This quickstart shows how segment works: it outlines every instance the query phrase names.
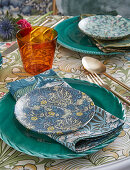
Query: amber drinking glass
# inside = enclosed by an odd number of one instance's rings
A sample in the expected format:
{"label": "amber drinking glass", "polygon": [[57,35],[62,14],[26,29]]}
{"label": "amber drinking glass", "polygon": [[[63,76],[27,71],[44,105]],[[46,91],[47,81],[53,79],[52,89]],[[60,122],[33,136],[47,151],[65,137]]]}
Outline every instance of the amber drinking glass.
{"label": "amber drinking glass", "polygon": [[36,75],[47,70],[52,68],[52,64],[53,64],[55,50],[57,37],[57,33],[56,30],[53,29],[48,27],[40,26],[36,26],[31,28],[33,29],[30,31],[30,28],[26,28],[19,31],[16,36],[17,37],[17,41],[18,43],[21,56],[21,57],[25,71],[33,75]]}

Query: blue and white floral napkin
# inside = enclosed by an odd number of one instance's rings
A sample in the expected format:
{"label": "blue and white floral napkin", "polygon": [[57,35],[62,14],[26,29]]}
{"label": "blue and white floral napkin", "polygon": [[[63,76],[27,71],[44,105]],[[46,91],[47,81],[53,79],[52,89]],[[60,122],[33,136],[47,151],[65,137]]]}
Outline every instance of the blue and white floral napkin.
{"label": "blue and white floral napkin", "polygon": [[[95,106],[95,113],[94,117],[90,120],[90,122],[82,128],[74,132],[73,132],[66,134],[59,134],[61,135],[55,134],[49,134],[48,136],[58,142],[62,144],[73,151],[78,153],[83,152],[84,152],[109,140],[118,135],[124,123],[124,120],[122,120],[116,117],[97,106]],[[7,87],[12,95],[15,99],[17,101],[20,97],[36,88],[45,87],[62,86],[66,87],[70,87],[71,86],[62,79],[51,69],[50,69],[38,75],[24,79],[18,80],[7,84]]]}
{"label": "blue and white floral napkin", "polygon": [[76,152],[82,152],[90,149],[104,143],[106,141],[110,139],[120,131],[124,121],[112,115],[99,107],[95,106],[95,114],[93,118],[88,122],[88,124],[81,129],[76,131],[77,132],[70,133],[66,135],[62,135],[52,134],[47,136],[49,136],[58,142],[64,145],[72,150]]}
{"label": "blue and white floral napkin", "polygon": [[29,78],[23,79],[8,83],[7,86],[7,87],[12,95],[15,99],[16,101],[22,96],[28,92],[29,92],[36,88],[45,87],[60,86],[69,87],[71,86],[62,79],[60,78],[59,77],[51,68],[50,70],[48,70],[44,72]]}

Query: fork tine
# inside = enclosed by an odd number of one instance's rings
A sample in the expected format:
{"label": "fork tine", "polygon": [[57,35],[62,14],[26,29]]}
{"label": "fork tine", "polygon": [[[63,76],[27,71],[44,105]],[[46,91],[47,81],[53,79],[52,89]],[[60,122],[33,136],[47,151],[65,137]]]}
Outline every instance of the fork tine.
{"label": "fork tine", "polygon": [[89,75],[87,75],[87,78],[89,82],[93,83],[93,82]]}
{"label": "fork tine", "polygon": [[97,83],[96,81],[90,72],[88,77],[89,77],[90,80],[91,78],[92,83],[98,84]]}
{"label": "fork tine", "polygon": [[99,84],[98,85],[102,86],[103,84],[97,76],[97,75],[93,73],[92,75],[95,81],[95,84]]}
{"label": "fork tine", "polygon": [[101,83],[104,84],[104,82],[97,73],[94,72],[94,74]]}
{"label": "fork tine", "polygon": [[89,81],[93,83],[97,84],[101,86],[103,85],[102,81],[100,81],[99,77],[98,79],[99,76],[93,73],[89,73],[87,76],[88,80]]}

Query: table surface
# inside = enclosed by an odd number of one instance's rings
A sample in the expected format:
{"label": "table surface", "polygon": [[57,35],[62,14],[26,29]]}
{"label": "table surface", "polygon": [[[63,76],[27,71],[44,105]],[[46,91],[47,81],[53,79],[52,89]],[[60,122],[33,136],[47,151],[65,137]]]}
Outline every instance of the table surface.
{"label": "table surface", "polygon": [[[110,163],[114,163],[116,160],[120,160],[125,158],[129,158],[130,150],[130,115],[129,108],[124,102],[123,104],[126,115],[126,122],[122,131],[115,141],[104,148],[95,153],[86,156],[82,158],[72,159],[58,160],[46,159],[30,156],[20,152],[10,147],[1,140],[0,141],[0,170],[9,169],[15,169],[20,170],[28,168],[34,170],[39,169],[37,170],[68,169],[77,169],[92,168],[97,168],[97,166]],[[87,76],[82,70],[81,58],[87,54],[85,54],[69,50],[63,47],[58,44],[56,49],[54,62],[53,65],[53,69],[57,72],[60,77],[73,78],[79,79],[87,81]],[[25,78],[29,76],[23,69],[21,60],[20,55],[18,50],[15,51],[8,55],[3,58],[3,64],[0,70],[0,98],[2,98],[8,91],[6,87],[6,83],[20,79]],[[129,68],[130,66],[130,54],[123,54],[125,55],[102,56],[96,56],[88,55],[86,56],[91,56],[101,61],[105,64],[107,68],[107,72],[124,83],[129,86],[130,84]],[[102,78],[111,88],[119,93],[126,98],[130,100],[130,96],[127,90],[126,90],[108,78],[102,75]],[[43,22],[47,18],[43,18],[43,16],[33,16],[29,17],[24,17],[35,26]],[[62,16],[48,16],[49,21],[45,26],[51,26],[56,22],[61,19]],[[0,42],[0,52],[4,51],[7,48],[15,42]]]}

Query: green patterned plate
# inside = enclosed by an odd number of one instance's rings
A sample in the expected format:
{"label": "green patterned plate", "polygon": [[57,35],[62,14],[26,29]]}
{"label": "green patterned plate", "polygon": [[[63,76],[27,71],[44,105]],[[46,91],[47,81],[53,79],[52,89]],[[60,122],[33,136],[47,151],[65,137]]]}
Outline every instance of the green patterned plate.
{"label": "green patterned plate", "polygon": [[57,42],[62,45],[62,46],[71,50],[79,52],[88,54],[101,55],[107,55],[120,54],[122,53],[115,52],[109,53],[105,53],[101,51],[101,50],[97,48],[95,44],[93,44],[92,40],[78,28],[78,24],[80,20],[79,16],[75,16],[77,17],[70,18],[58,24],[55,28],[55,29],[58,33],[58,37]]}
{"label": "green patterned plate", "polygon": [[99,39],[107,40],[111,40],[120,39],[124,37],[129,35],[130,34],[128,30],[128,21],[124,18],[119,16],[103,15],[94,15],[96,16],[91,16],[83,19],[80,21],[78,25],[81,31],[82,31],[89,36]]}
{"label": "green patterned plate", "polygon": [[[3,141],[15,149],[21,152],[23,152],[27,154],[44,158],[61,159],[73,158],[85,156],[85,155],[93,153],[106,146],[110,143],[114,141],[119,134],[119,132],[115,134],[112,135],[114,136],[110,138],[103,144],[101,144],[96,147],[89,150],[84,153],[80,153],[78,154],[68,149],[64,146],[56,142],[48,137],[44,135],[41,140],[40,140],[33,136],[27,136],[17,125],[16,120],[14,114],[14,109],[16,101],[13,98],[9,92],[7,95],[3,97],[0,101],[0,136]],[[73,87],[87,94],[91,97],[95,104],[121,119],[124,119],[125,115],[123,110],[122,105],[119,101],[112,93],[101,87],[91,83],[84,81],[72,79],[65,79],[65,81],[71,85]],[[111,103],[113,103],[112,107],[111,108]]]}

